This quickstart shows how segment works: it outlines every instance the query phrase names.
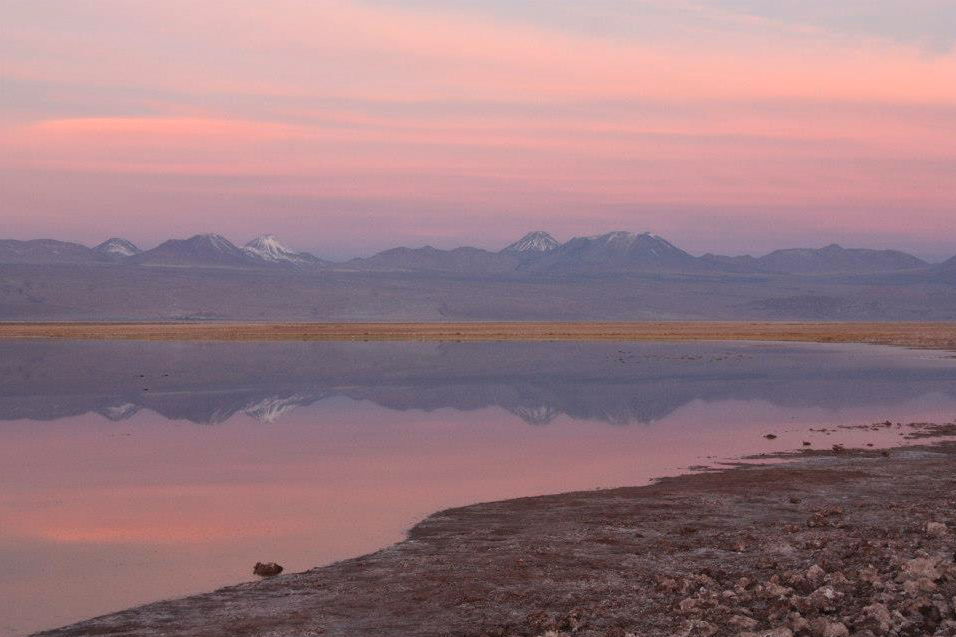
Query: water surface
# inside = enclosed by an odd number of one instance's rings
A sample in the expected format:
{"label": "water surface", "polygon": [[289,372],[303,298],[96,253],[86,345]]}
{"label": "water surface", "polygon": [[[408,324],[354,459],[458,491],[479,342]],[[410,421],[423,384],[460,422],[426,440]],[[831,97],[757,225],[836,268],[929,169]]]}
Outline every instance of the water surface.
{"label": "water surface", "polygon": [[480,501],[581,489],[638,484],[694,466],[758,451],[793,449],[806,439],[816,446],[899,443],[899,431],[811,430],[882,421],[949,421],[956,412],[956,362],[948,354],[871,346],[716,343],[171,343],[34,341],[0,343],[0,568],[0,635],[20,635],[157,599],[197,592],[249,579],[255,560],[276,560],[293,572],[373,550],[400,539],[408,526],[437,509]]}

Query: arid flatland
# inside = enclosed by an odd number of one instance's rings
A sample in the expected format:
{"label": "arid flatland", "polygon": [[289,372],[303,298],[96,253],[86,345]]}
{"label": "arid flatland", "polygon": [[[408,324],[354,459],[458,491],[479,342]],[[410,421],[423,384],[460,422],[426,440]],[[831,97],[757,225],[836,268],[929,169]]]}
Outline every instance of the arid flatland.
{"label": "arid flatland", "polygon": [[956,349],[956,322],[573,322],[349,323],[70,323],[0,323],[0,339],[24,339],[39,338],[97,340],[317,341],[386,340],[406,341],[695,341],[718,340],[863,343],[938,349]]}

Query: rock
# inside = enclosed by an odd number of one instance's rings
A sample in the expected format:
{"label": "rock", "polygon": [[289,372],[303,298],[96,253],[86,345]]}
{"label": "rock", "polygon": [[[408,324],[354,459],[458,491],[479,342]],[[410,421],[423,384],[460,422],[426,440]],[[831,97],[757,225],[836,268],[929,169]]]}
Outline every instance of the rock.
{"label": "rock", "polygon": [[908,580],[904,582],[903,587],[906,594],[910,596],[915,596],[926,593],[934,593],[937,589],[937,585],[929,578],[924,577],[914,580]]}
{"label": "rock", "polygon": [[283,567],[275,562],[269,562],[265,563],[257,562],[254,567],[253,574],[263,577],[270,577],[275,576],[283,572]]}
{"label": "rock", "polygon": [[849,631],[843,623],[839,622],[832,622],[824,618],[817,618],[810,623],[810,630],[813,637],[849,637]]}
{"label": "rock", "polygon": [[680,612],[686,614],[694,610],[697,605],[697,600],[693,598],[689,597],[680,601],[678,605]]}
{"label": "rock", "polygon": [[846,588],[850,587],[850,582],[842,572],[838,571],[829,575],[828,580],[830,585],[836,588]]}
{"label": "rock", "polygon": [[951,637],[956,636],[956,621],[950,620],[944,620],[937,628],[936,634],[935,632],[933,637]]}
{"label": "rock", "polygon": [[778,436],[774,434],[766,434],[764,437],[769,440],[773,440],[777,438]]}
{"label": "rock", "polygon": [[944,537],[948,532],[946,524],[938,522],[928,522],[925,528],[925,532],[927,536],[938,538]]}
{"label": "rock", "polygon": [[659,576],[657,579],[657,585],[660,590],[668,592],[673,592],[678,590],[681,588],[679,584],[675,579],[663,576]]}
{"label": "rock", "polygon": [[807,570],[806,575],[807,580],[812,582],[816,582],[822,579],[825,575],[825,571],[818,565],[814,564]]}
{"label": "rock", "polygon": [[756,628],[759,622],[752,618],[741,615],[734,615],[727,620],[728,625],[741,630],[752,630]]}
{"label": "rock", "polygon": [[810,446],[811,446],[811,442],[807,441],[803,441],[802,444],[802,445],[807,447]]}
{"label": "rock", "polygon": [[849,637],[849,630],[843,623],[837,622],[832,622],[827,625],[822,637]]}
{"label": "rock", "polygon": [[778,584],[774,583],[768,583],[766,587],[767,593],[772,596],[781,598],[789,596],[793,593],[793,589],[789,587],[782,586]]}
{"label": "rock", "polygon": [[700,620],[689,620],[683,624],[681,630],[676,634],[680,637],[710,637],[718,632],[718,628],[714,625],[708,622]]}
{"label": "rock", "polygon": [[794,633],[801,634],[809,631],[810,622],[798,612],[792,612],[789,617],[789,625]]}
{"label": "rock", "polygon": [[807,527],[813,528],[824,527],[828,525],[828,522],[825,516],[818,512],[813,514],[807,521]]}
{"label": "rock", "polygon": [[529,628],[536,632],[541,632],[557,629],[557,622],[546,612],[542,610],[538,610],[532,612],[527,615],[525,622]]}
{"label": "rock", "polygon": [[559,624],[559,629],[566,630],[573,632],[577,631],[585,625],[584,612],[581,608],[575,608],[562,618]]}
{"label": "rock", "polygon": [[809,608],[818,611],[825,611],[835,607],[837,603],[844,595],[836,591],[832,587],[824,586],[817,589],[803,599],[804,604]]}
{"label": "rock", "polygon": [[874,585],[881,582],[880,576],[876,568],[870,565],[860,569],[858,573],[858,579],[869,584]]}
{"label": "rock", "polygon": [[789,628],[783,627],[765,630],[742,632],[738,634],[738,637],[793,637],[793,633]]}
{"label": "rock", "polygon": [[858,623],[871,629],[877,634],[881,635],[887,633],[892,627],[892,616],[887,606],[881,603],[875,603],[862,608],[862,618]]}
{"label": "rock", "polygon": [[920,557],[905,562],[899,575],[898,580],[918,580],[924,578],[934,581],[940,578],[942,575],[938,569],[939,560],[934,558]]}
{"label": "rock", "polygon": [[843,454],[847,452],[847,451],[844,445],[840,444],[835,444],[833,445],[832,446],[832,451],[837,454]]}

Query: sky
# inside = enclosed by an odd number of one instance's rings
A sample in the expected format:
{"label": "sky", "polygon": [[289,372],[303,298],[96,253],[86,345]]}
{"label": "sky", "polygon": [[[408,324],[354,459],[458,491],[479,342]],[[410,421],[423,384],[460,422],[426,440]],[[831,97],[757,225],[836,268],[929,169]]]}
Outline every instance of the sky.
{"label": "sky", "polygon": [[291,245],[332,259],[363,255],[394,245],[500,248],[529,230],[545,229],[560,239],[620,229],[658,233],[691,252],[763,253],[778,247],[842,245],[901,248],[934,260],[956,255],[956,3],[947,0],[288,0],[250,1],[5,0],[0,12],[0,238],[52,237],[91,244],[119,235],[148,248],[167,238],[214,231],[242,244],[258,234],[273,233]]}

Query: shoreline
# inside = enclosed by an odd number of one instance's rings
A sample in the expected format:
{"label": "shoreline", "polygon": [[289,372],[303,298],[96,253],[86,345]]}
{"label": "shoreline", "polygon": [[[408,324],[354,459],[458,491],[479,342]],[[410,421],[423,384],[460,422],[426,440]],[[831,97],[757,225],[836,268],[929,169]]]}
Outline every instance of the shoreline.
{"label": "shoreline", "polygon": [[[59,637],[90,635],[290,635],[526,636],[575,634],[588,637],[730,635],[764,636],[874,634],[932,635],[938,630],[955,631],[956,565],[953,560],[956,513],[956,440],[931,445],[895,448],[885,455],[880,451],[795,452],[746,459],[727,468],[666,478],[646,486],[557,494],[477,504],[436,512],[412,528],[406,539],[374,553],[295,574],[236,585],[192,597],[149,604],[36,635]],[[954,425],[910,426],[910,440],[954,434]]]}
{"label": "shoreline", "polygon": [[504,341],[752,341],[851,343],[901,346],[922,349],[956,350],[956,322],[939,323],[895,322],[890,323],[856,322],[771,322],[663,321],[659,322],[533,322],[419,323],[157,323],[114,322],[94,323],[0,323],[0,340],[56,339],[71,340],[238,341],[404,341],[445,342]]}

